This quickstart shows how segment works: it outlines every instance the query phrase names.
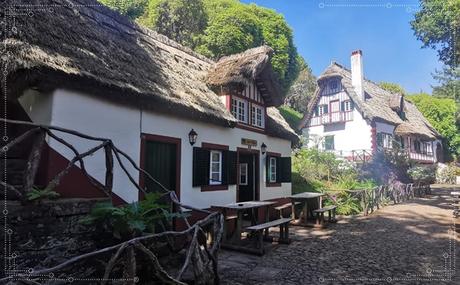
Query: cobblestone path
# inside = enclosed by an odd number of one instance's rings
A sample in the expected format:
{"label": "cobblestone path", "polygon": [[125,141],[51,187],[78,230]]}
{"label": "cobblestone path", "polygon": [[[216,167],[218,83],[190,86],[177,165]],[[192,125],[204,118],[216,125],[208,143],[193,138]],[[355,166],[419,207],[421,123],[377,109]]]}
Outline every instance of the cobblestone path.
{"label": "cobblestone path", "polygon": [[460,235],[452,230],[455,221],[452,217],[452,210],[447,199],[447,194],[455,188],[433,188],[433,194],[425,198],[418,198],[401,204],[387,206],[366,217],[341,218],[340,222],[323,229],[292,227],[292,241],[291,245],[266,244],[268,251],[263,257],[254,256],[230,251],[222,251],[219,261],[222,284],[279,284],[283,285],[298,284],[460,284],[460,262],[455,262],[460,255]]}

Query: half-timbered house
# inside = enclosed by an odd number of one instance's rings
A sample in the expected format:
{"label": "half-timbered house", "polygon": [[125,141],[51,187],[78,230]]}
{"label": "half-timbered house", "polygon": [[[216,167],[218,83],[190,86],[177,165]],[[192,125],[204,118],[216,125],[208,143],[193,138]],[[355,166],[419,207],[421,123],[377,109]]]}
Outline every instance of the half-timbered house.
{"label": "half-timbered house", "polygon": [[304,135],[309,138],[309,146],[316,146],[323,150],[333,152],[342,157],[356,161],[368,160],[376,151],[395,148],[397,146],[408,154],[410,158],[421,163],[433,163],[442,160],[441,136],[430,124],[418,110],[414,104],[406,100],[403,95],[389,92],[383,89],[373,82],[364,78],[362,57],[362,53],[359,49],[351,54],[351,70],[347,69],[334,61],[321,75],[318,79],[318,86],[313,99],[301,123]]}
{"label": "half-timbered house", "polygon": [[[18,34],[12,34],[3,41],[8,53],[1,55],[7,80],[1,83],[8,91],[8,118],[71,129],[86,134],[109,139],[165,187],[176,192],[182,203],[201,208],[241,201],[276,199],[291,195],[290,164],[291,146],[299,140],[275,107],[282,103],[280,88],[275,82],[270,62],[273,49],[263,46],[223,58],[216,62],[197,54],[162,35],[134,24],[117,13],[90,0],[96,5],[71,5],[55,6],[56,13],[44,13],[39,16],[18,18]],[[36,180],[36,186],[42,187],[61,170],[65,168],[74,155],[65,145],[51,137],[46,137],[46,146]],[[104,193],[92,185],[77,166],[73,166],[55,190],[64,198],[79,197],[103,197]],[[140,195],[116,162],[113,180],[112,198],[116,203],[137,201]],[[15,182],[12,174],[24,171],[23,160],[30,155],[30,146],[24,141],[19,149],[7,151],[10,168],[8,183],[21,188],[21,179]],[[98,152],[85,160],[87,172],[97,181],[104,182],[105,164],[104,153]],[[70,142],[78,151],[83,152],[94,146],[94,142],[76,138],[63,134],[62,138]],[[131,167],[128,171],[148,191],[156,191],[159,186]],[[8,125],[10,139],[20,136],[26,130],[15,125]]]}

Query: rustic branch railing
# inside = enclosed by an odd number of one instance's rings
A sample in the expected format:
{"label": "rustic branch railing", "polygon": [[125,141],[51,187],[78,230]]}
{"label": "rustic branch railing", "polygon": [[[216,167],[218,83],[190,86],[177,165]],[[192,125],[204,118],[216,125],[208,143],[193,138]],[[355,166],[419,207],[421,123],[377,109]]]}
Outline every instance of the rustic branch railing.
{"label": "rustic branch railing", "polygon": [[[116,264],[125,256],[125,271],[124,276],[129,276],[132,284],[136,283],[136,254],[140,254],[150,260],[155,271],[151,276],[163,284],[186,284],[181,281],[187,268],[192,268],[196,284],[219,284],[219,279],[217,269],[217,255],[223,231],[223,216],[219,213],[213,213],[209,211],[182,204],[178,199],[175,192],[166,188],[148,173],[139,167],[131,157],[116,147],[110,139],[91,136],[72,130],[58,127],[36,124],[31,122],[2,119],[6,124],[30,126],[30,130],[19,136],[0,149],[0,155],[5,155],[8,150],[34,135],[34,142],[29,156],[24,174],[24,185],[20,189],[1,181],[2,189],[27,204],[27,193],[31,191],[40,161],[40,155],[47,135],[71,150],[74,155],[66,167],[49,182],[46,189],[54,189],[77,162],[81,170],[92,184],[110,196],[113,185],[114,156],[120,167],[137,190],[145,194],[145,191],[131,175],[124,163],[122,157],[126,159],[132,167],[159,186],[181,214],[184,209],[201,212],[208,215],[191,226],[185,215],[181,215],[187,229],[181,232],[169,231],[134,238],[119,244],[74,257],[52,268],[38,269],[32,273],[15,273],[0,280],[0,284],[10,280],[36,282],[42,279],[44,275],[56,272],[89,258],[93,258],[109,252],[113,253],[105,269],[102,284],[106,283]],[[150,248],[155,240],[166,239],[170,247],[174,247],[171,238],[182,237],[189,241],[188,248],[185,261],[178,274],[174,277],[164,270],[154,252]],[[105,155],[105,182],[103,186],[87,173],[83,159],[88,156],[92,155],[103,148]],[[99,142],[99,144],[85,152],[81,153],[70,143],[58,136],[53,132],[59,132],[89,140]],[[208,244],[207,238],[208,234],[211,238]]]}
{"label": "rustic branch railing", "polygon": [[430,193],[430,189],[429,185],[425,184],[406,184],[398,183],[400,184],[382,185],[371,189],[351,190],[346,190],[354,197],[359,199],[364,215],[368,215],[373,212],[379,209],[383,206],[391,202],[395,204],[403,202],[412,199],[417,196],[418,197],[422,197]]}

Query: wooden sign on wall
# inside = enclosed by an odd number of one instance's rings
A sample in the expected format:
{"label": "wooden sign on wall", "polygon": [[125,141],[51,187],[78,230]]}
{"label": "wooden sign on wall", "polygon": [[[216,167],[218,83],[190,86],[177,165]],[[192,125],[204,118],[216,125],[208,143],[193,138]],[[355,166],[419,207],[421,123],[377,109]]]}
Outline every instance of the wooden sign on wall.
{"label": "wooden sign on wall", "polygon": [[244,138],[241,139],[241,144],[244,145],[246,145],[250,147],[254,147],[257,146],[257,140],[250,139]]}

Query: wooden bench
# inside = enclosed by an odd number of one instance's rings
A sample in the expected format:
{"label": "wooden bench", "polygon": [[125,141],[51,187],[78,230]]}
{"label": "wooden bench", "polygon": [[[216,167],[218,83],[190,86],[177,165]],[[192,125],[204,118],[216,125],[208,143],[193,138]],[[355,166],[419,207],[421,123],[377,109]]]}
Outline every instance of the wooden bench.
{"label": "wooden bench", "polygon": [[[246,230],[255,233],[254,243],[256,248],[259,255],[263,255],[265,251],[264,250],[264,244],[263,246],[264,236],[268,239],[268,232],[269,228],[279,226],[280,228],[280,237],[278,241],[280,243],[284,243],[288,244],[290,242],[289,237],[289,224],[292,219],[290,218],[281,218],[276,220],[265,223],[252,226],[246,228]],[[263,233],[265,230],[265,234]]]}
{"label": "wooden bench", "polygon": [[336,217],[335,219],[336,214],[336,210],[337,206],[333,205],[332,205],[317,209],[313,211],[316,215],[316,224],[318,225],[322,225],[324,222],[324,213],[327,212],[328,212],[328,221],[331,222],[336,222]]}
{"label": "wooden bench", "polygon": [[[292,208],[292,203],[287,203],[282,205],[281,205],[274,208],[277,211],[279,211],[279,215],[281,219],[284,218],[283,214],[283,210],[285,209]],[[300,204],[302,203],[300,202],[295,202],[295,206],[299,205]]]}

